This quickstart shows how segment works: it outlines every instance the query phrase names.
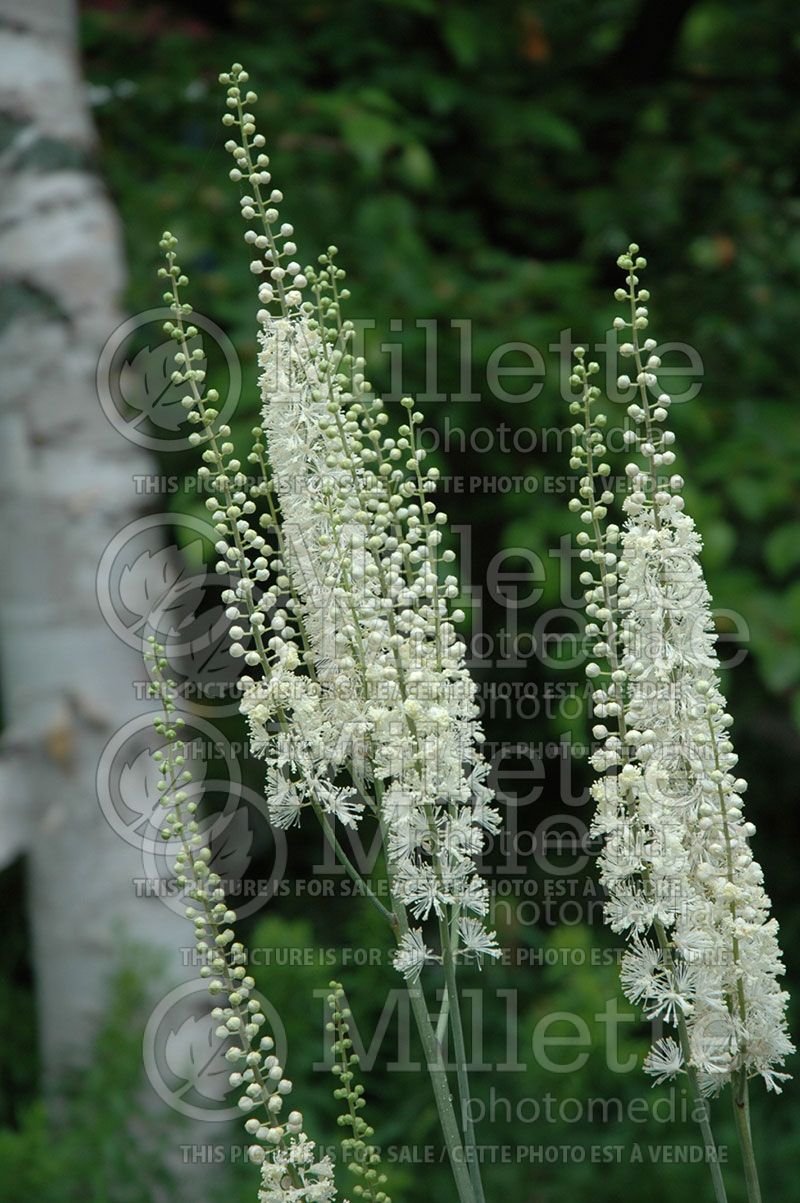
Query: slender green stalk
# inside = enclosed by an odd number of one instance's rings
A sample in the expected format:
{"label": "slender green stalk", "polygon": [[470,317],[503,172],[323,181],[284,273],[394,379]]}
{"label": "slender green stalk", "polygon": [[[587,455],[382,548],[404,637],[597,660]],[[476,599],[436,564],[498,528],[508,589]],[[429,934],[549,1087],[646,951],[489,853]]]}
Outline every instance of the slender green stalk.
{"label": "slender green stalk", "polygon": [[341,1139],[342,1156],[359,1183],[353,1190],[362,1203],[391,1203],[391,1199],[384,1189],[387,1181],[381,1165],[380,1151],[370,1142],[374,1131],[360,1113],[365,1105],[363,1086],[354,1083],[355,1070],[359,1067],[359,1056],[354,1052],[347,1019],[349,1012],[342,1005],[345,999],[344,990],[336,981],[330,983],[331,993],[328,997],[328,1004],[331,1010],[334,1039],[332,1050],[335,1060],[332,1070],[340,1084],[334,1092],[334,1098],[346,1100],[346,1110],[339,1117],[339,1126],[350,1128],[352,1135]]}
{"label": "slender green stalk", "polygon": [[[460,1203],[479,1203],[474,1190],[472,1179],[453,1102],[447,1071],[441,1048],[431,1021],[427,1003],[421,982],[417,979],[407,981],[407,989],[415,1021],[421,1041],[444,1138],[459,1197]],[[408,930],[408,922],[403,905],[397,907],[399,930],[401,935]]]}
{"label": "slender green stalk", "polygon": [[[708,1103],[702,1094],[695,1069],[691,1062],[691,1048],[685,1019],[680,1009],[677,1018],[678,1036],[697,1121],[703,1138],[705,1153],[715,1195],[716,1203],[727,1203],[727,1194],[719,1162],[716,1144],[711,1127]],[[656,919],[654,926],[665,964],[670,972],[674,972],[671,946],[662,923]]]}
{"label": "slender green stalk", "polygon": [[686,1070],[698,1123],[703,1139],[706,1158],[717,1203],[726,1203],[727,1197],[725,1185],[718,1157],[718,1152],[710,1121],[710,1112],[708,1102],[701,1094],[696,1072],[688,1061],[687,1056],[690,1052],[688,1033],[685,1018],[681,1015],[678,1020],[679,1041],[684,1055]]}
{"label": "slender green stalk", "polygon": [[344,850],[329,819],[318,803],[312,801],[312,807],[337,858],[352,881],[357,885],[364,895],[394,930],[397,926],[396,916],[382,903],[366,880],[358,871]]}
{"label": "slender green stalk", "polygon": [[421,982],[417,981],[408,981],[407,990],[423,1049],[452,1170],[461,1203],[478,1203],[475,1194],[453,1102],[445,1064],[431,1021]]}
{"label": "slender green stalk", "polygon": [[[471,1178],[467,1165],[461,1132],[454,1107],[450,1085],[440,1043],[432,1023],[421,980],[407,980],[406,986],[413,1014],[422,1045],[442,1131],[459,1197],[460,1203],[479,1203],[475,1196]],[[391,903],[396,917],[396,935],[402,937],[409,929],[406,906],[394,897],[390,872],[387,860],[387,875]],[[381,810],[381,783],[375,780],[375,800],[384,848],[389,847]]]}
{"label": "slender green stalk", "polygon": [[740,1071],[734,1078],[732,1093],[733,1108],[744,1171],[748,1203],[761,1203],[762,1198],[759,1182],[750,1122],[749,1097],[748,1084],[745,1071]]}
{"label": "slender green stalk", "polygon": [[440,932],[447,993],[449,1022],[453,1035],[458,1089],[466,1154],[468,1159],[470,1175],[477,1202],[484,1203],[485,1198],[481,1178],[480,1165],[471,1110],[471,1094],[468,1071],[467,1056],[459,998],[453,945],[447,921],[443,919],[440,923]]}
{"label": "slender green stalk", "polygon": [[[475,1193],[450,1088],[447,1070],[440,1044],[432,1024],[423,988],[419,981],[408,981],[407,988],[412,1012],[422,1045],[438,1115],[460,1203],[482,1203],[483,1196]],[[401,935],[409,929],[405,907],[393,897],[390,879],[389,893],[393,911],[389,911],[373,894],[373,900],[396,934]],[[338,859],[353,880],[363,881],[336,838],[324,813],[320,812],[318,817]]]}

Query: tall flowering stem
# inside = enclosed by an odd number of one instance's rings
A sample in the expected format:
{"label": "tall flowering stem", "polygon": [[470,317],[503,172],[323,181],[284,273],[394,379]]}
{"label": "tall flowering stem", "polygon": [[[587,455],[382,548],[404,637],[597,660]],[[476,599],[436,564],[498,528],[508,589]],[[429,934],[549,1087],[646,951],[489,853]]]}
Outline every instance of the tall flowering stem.
{"label": "tall flowering stem", "polygon": [[[216,392],[208,387],[173,236],[162,239],[173,319],[164,327],[177,343],[175,380],[188,388],[183,400],[210,492],[207,504],[217,535],[217,571],[234,579],[223,595],[230,624],[231,654],[243,662],[242,705],[254,753],[265,761],[266,793],[271,821],[276,827],[293,828],[308,810],[320,824],[342,865],[387,922],[396,943],[395,966],[406,980],[461,1203],[483,1203],[457,980],[458,965],[500,955],[495,936],[486,926],[489,892],[476,867],[488,833],[495,834],[501,822],[489,789],[476,701],[457,627],[464,614],[451,608],[460,588],[450,569],[455,553],[442,547],[446,517],[434,500],[438,470],[427,466],[418,436],[422,416],[406,398],[394,433],[383,401],[374,395],[355,344],[356,328],[341,313],[348,295],[333,246],[313,267],[300,268],[293,228],[279,215],[284,196],[272,184],[269,160],[249,109],[256,98],[239,63],[224,75],[232,181],[242,184],[241,209],[253,274],[258,278],[262,415],[245,468],[218,417]],[[386,860],[388,907],[348,857],[340,829],[355,831],[366,818],[378,824]],[[446,982],[437,1033],[432,1024],[422,978],[431,965],[442,965]],[[461,1120],[453,1105],[442,1040],[448,1026],[453,1038]]]}
{"label": "tall flowering stem", "polygon": [[709,1125],[707,1099],[731,1087],[750,1203],[761,1200],[749,1124],[748,1081],[758,1075],[776,1092],[786,1076],[780,1068],[793,1048],[786,1029],[787,996],[778,983],[783,972],[775,919],[749,842],[756,828],[744,818],[742,798],[747,783],[734,772],[737,762],[730,736],[731,721],[721,689],[710,598],[700,562],[701,539],[684,505],[682,477],[675,473],[675,434],[666,427],[671,399],[659,386],[657,343],[647,335],[649,293],[639,285],[645,262],[634,245],[619,260],[626,283],[614,293],[626,311],[613,322],[622,339],[618,353],[634,365],[616,380],[626,402],[627,421],[623,436],[632,458],[624,467],[624,486],[616,491],[606,448],[607,415],[599,409],[598,366],[577,349],[572,384],[582,394],[570,407],[574,417],[571,467],[581,471],[578,493],[568,504],[584,525],[578,536],[587,619],[586,633],[595,657],[585,670],[593,686],[593,765],[602,775],[592,788],[597,805],[592,832],[603,840],[599,868],[607,897],[605,916],[613,930],[629,936],[620,976],[626,997],[675,1034],[656,1040],[643,1067],[658,1083],[685,1075],[696,1101],[717,1199],[726,1194]]}

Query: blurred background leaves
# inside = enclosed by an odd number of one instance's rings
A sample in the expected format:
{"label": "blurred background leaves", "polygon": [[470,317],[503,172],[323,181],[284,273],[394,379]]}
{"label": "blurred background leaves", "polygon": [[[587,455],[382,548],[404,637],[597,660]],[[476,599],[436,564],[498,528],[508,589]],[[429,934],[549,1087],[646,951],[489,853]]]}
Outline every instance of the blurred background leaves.
{"label": "blurred background leaves", "polygon": [[[794,8],[780,0],[501,0],[490,5],[474,0],[303,0],[269,7],[252,0],[192,4],[87,0],[82,6],[83,55],[100,136],[98,164],[121,214],[130,268],[127,307],[134,313],[158,304],[157,243],[165,225],[178,234],[196,308],[227,330],[242,357],[245,385],[234,432],[242,439],[256,418],[254,289],[224,152],[217,73],[235,59],[245,62],[259,96],[257,115],[305,262],[335,241],[350,275],[350,316],[375,318],[379,335],[401,318],[405,392],[427,390],[423,318],[440,321],[437,391],[452,395],[463,388],[459,342],[445,335],[453,318],[473,322],[472,385],[482,398],[427,405],[428,426],[553,429],[567,422],[551,346],[564,328],[583,341],[601,341],[612,320],[616,254],[633,237],[648,255],[654,337],[691,343],[703,358],[700,398],[674,410],[688,502],[706,538],[705,564],[716,603],[743,621],[719,620],[747,654],[727,680],[750,810],[797,994],[796,785],[800,768],[800,446],[795,357],[800,316],[800,28]],[[488,564],[501,548],[534,548],[549,567],[542,602],[518,614],[524,633],[558,600],[557,561],[545,555],[570,528],[563,497],[541,483],[566,471],[556,439],[540,440],[533,451],[437,452],[443,472],[463,478],[503,475],[536,477],[537,492],[453,493],[446,503],[453,523],[471,525],[471,583],[484,587]],[[707,1188],[702,1166],[613,1167],[500,1164],[487,1169],[488,1194],[526,1200],[567,1200],[584,1191],[610,1203],[646,1184],[653,1203]],[[502,1044],[505,1016],[496,989],[516,988],[527,1048],[536,1018],[555,1009],[594,1015],[616,991],[616,967],[494,969],[485,974],[488,1032]],[[269,945],[357,947],[376,942],[370,912],[340,899],[323,908],[309,898],[291,898],[252,925],[251,939]],[[314,989],[323,989],[332,969],[262,975],[287,1023],[300,1104],[323,1129],[334,1121],[328,1083],[302,1064]],[[791,1085],[784,1099],[756,1101],[767,1197],[796,1198],[797,1105]],[[508,1096],[643,1094],[640,1075],[612,1075],[599,1042],[595,1056],[565,1082],[537,1068],[502,1080]],[[549,367],[543,390],[527,406],[499,401],[485,387],[485,363],[498,344],[518,339],[540,347]],[[433,1118],[400,1074],[368,1082],[379,1140],[432,1140]],[[502,1117],[480,1137],[523,1145],[665,1141],[659,1127],[504,1124]],[[10,1130],[0,1143],[0,1173],[18,1163],[20,1140],[40,1148],[30,1075],[10,1074],[0,1099]],[[0,993],[4,1027],[13,1025],[22,1064],[34,1065],[30,1006],[24,952],[11,940],[3,953],[13,986]],[[500,710],[486,719],[488,739],[497,742],[587,737],[585,718],[552,714],[534,723]],[[598,927],[526,927],[512,921],[501,934],[511,947],[612,947]],[[351,970],[344,982],[367,1029],[394,982],[385,968]],[[575,676],[530,659],[520,671],[488,657],[475,664],[485,686],[520,678],[540,689]],[[398,1166],[392,1170],[392,1192],[405,1202],[447,1195],[441,1166],[419,1172]],[[558,760],[548,763],[545,789],[520,818],[529,829],[562,807]],[[480,622],[494,637],[507,621],[503,606],[487,595]],[[10,913],[21,913],[21,887],[13,872],[4,876]],[[389,387],[389,361],[378,353],[370,369],[376,388]],[[315,852],[295,842],[293,871],[307,875]],[[193,458],[172,455],[161,466],[166,473],[193,471]],[[644,1030],[631,1023],[625,1044],[641,1053]],[[252,1173],[240,1170],[242,1197],[253,1197]],[[121,1199],[107,1184],[92,1199]],[[581,761],[575,769],[578,788],[589,780]],[[479,1092],[486,1099],[491,1079],[479,1075]]]}

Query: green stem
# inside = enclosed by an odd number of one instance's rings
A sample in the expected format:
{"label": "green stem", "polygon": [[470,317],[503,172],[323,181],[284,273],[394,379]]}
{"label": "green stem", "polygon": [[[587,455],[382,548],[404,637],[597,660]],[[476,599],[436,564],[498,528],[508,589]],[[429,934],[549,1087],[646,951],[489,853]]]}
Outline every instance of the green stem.
{"label": "green stem", "polygon": [[446,986],[443,993],[441,1006],[436,1027],[436,1034],[437,1042],[444,1047],[449,1020],[450,996]]}
{"label": "green stem", "polygon": [[335,833],[333,826],[319,804],[312,800],[312,806],[325,835],[329,842],[337,858],[352,881],[357,885],[364,895],[390,925],[394,931],[397,927],[397,920],[395,915],[382,903],[366,880],[358,871],[344,850]]}
{"label": "green stem", "polygon": [[453,1034],[458,1088],[464,1134],[464,1140],[470,1175],[477,1203],[485,1203],[473,1121],[470,1107],[471,1095],[467,1064],[467,1058],[458,991],[453,946],[447,921],[441,920],[440,927],[447,993],[449,1019]]}
{"label": "green stem", "polygon": [[[447,1071],[439,1042],[431,1020],[421,981],[417,979],[406,984],[413,1015],[421,1041],[442,1131],[460,1203],[477,1203],[465,1157],[461,1133],[453,1103]],[[390,897],[396,918],[396,935],[400,938],[408,932],[409,924],[405,905],[394,897],[390,869],[387,855],[387,877]],[[382,784],[375,780],[376,809],[384,848],[389,848],[381,807]]]}
{"label": "green stem", "polygon": [[[460,1203],[481,1203],[474,1193],[449,1084],[446,1067],[438,1040],[433,1028],[421,982],[407,982],[407,989],[415,1022],[421,1041],[442,1131]],[[387,910],[374,895],[367,894],[390,923],[395,934],[400,936],[408,931],[408,922],[404,905],[395,900],[389,878],[389,893],[394,912]],[[353,880],[363,881],[336,838],[324,813],[315,807],[325,834],[331,841],[336,855]],[[379,815],[382,836],[386,847],[385,831]],[[380,788],[376,782],[377,802],[379,810]]]}
{"label": "green stem", "polygon": [[742,1069],[734,1077],[732,1088],[732,1101],[745,1177],[748,1203],[761,1203],[761,1195],[750,1123],[749,1096],[746,1072]]}
{"label": "green stem", "polygon": [[718,1157],[718,1152],[710,1121],[710,1113],[708,1103],[701,1093],[695,1069],[685,1060],[689,1047],[688,1031],[684,1017],[680,1015],[678,1023],[679,1038],[684,1054],[685,1065],[698,1123],[701,1132],[715,1196],[717,1203],[727,1203],[727,1194]]}
{"label": "green stem", "polygon": [[447,1076],[446,1067],[431,1022],[421,983],[408,981],[407,988],[412,1009],[422,1044],[433,1092],[457,1190],[460,1203],[477,1203],[463,1145]]}
{"label": "green stem", "polygon": [[[678,1036],[697,1121],[703,1138],[705,1151],[717,1203],[727,1203],[727,1194],[719,1162],[716,1144],[711,1127],[708,1103],[701,1092],[695,1068],[691,1063],[691,1049],[687,1026],[683,1013],[678,1010],[677,1023]],[[674,975],[674,965],[670,943],[662,923],[656,919],[654,926],[669,974]]]}

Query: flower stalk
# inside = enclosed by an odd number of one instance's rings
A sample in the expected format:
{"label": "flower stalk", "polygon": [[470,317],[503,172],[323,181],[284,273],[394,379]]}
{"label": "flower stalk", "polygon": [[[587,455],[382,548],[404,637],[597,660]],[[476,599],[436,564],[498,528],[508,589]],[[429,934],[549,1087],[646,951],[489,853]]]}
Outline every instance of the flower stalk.
{"label": "flower stalk", "polygon": [[[256,480],[249,478],[217,410],[218,394],[206,386],[199,336],[182,293],[188,282],[177,262],[176,240],[167,232],[162,240],[172,319],[164,328],[176,343],[174,382],[187,385],[183,402],[211,495],[206,503],[216,532],[217,571],[232,581],[223,593],[234,658],[242,662],[242,704],[253,752],[264,760],[269,814],[274,826],[292,828],[310,810],[341,865],[386,922],[397,945],[394,964],[404,976],[427,1063],[460,1203],[484,1203],[469,1105],[469,1085],[457,985],[458,965],[500,955],[494,935],[487,927],[488,891],[475,865],[487,833],[496,833],[500,820],[488,788],[475,697],[456,627],[464,615],[451,607],[460,587],[448,568],[455,554],[442,546],[446,517],[434,500],[438,471],[428,466],[416,435],[423,417],[406,398],[401,421],[392,435],[390,416],[364,376],[365,362],[354,350],[355,327],[341,313],[348,296],[334,246],[313,266],[299,267],[293,227],[279,217],[283,194],[272,186],[269,159],[249,108],[256,98],[239,63],[224,75],[232,180],[242,185],[241,209],[253,274],[258,277],[262,414],[247,461],[256,468]],[[385,850],[388,906],[346,853],[337,828],[355,829],[366,819],[377,821]],[[442,964],[447,994],[441,1015],[453,1035],[462,1122],[453,1107],[448,1072],[425,999],[422,974]]]}
{"label": "flower stalk", "polygon": [[[586,671],[593,688],[593,766],[603,775],[593,788],[597,806],[592,831],[603,840],[599,869],[607,892],[606,917],[613,930],[629,934],[621,974],[624,993],[650,1017],[674,1028],[676,1036],[657,1040],[644,1065],[658,1083],[684,1074],[697,1101],[705,1145],[713,1150],[706,1098],[732,1087],[750,1199],[758,1189],[745,1093],[748,1078],[760,1074],[769,1089],[780,1091],[783,1061],[792,1048],[786,1029],[786,995],[777,982],[783,971],[775,921],[749,843],[756,829],[743,816],[744,780],[736,775],[730,718],[721,689],[709,595],[699,560],[702,543],[682,498],[683,478],[675,472],[675,434],[665,426],[672,399],[658,386],[659,359],[655,340],[647,336],[649,294],[638,278],[646,264],[634,245],[619,260],[627,285],[614,293],[627,311],[613,322],[623,339],[618,354],[633,361],[634,374],[620,373],[616,385],[626,399],[625,446],[639,458],[625,464],[623,489],[617,491],[606,447],[606,415],[595,408],[601,393],[594,380],[600,370],[579,347],[571,383],[582,395],[570,404],[575,418],[571,467],[582,470],[577,494],[568,505],[585,526],[578,536],[587,616],[586,634],[594,655]],[[716,1157],[710,1165],[717,1200],[726,1197]],[[606,521],[616,505],[621,522]]]}

